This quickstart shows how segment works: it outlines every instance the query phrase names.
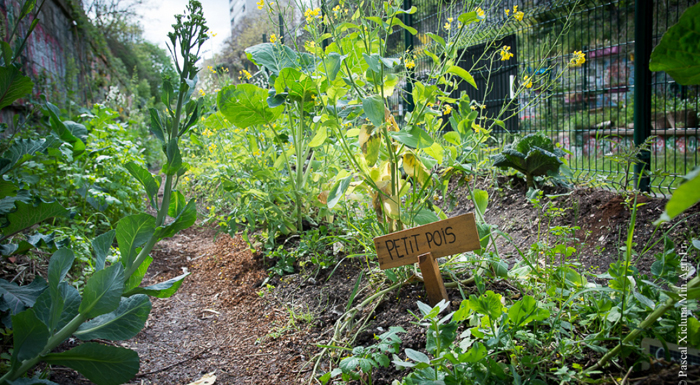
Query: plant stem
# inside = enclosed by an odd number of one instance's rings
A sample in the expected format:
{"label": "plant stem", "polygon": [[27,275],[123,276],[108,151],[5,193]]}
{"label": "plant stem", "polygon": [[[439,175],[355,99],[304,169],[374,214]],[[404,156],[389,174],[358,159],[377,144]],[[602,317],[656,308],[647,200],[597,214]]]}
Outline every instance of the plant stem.
{"label": "plant stem", "polygon": [[[637,328],[636,328],[613,349],[607,353],[594,365],[583,372],[588,373],[599,369],[611,359],[620,353],[624,344],[632,341],[640,335],[644,330],[648,328],[667,311],[675,307],[676,303],[687,300],[687,298],[677,301],[670,297],[663,305],[659,307],[646,317],[644,321],[641,322]],[[700,276],[697,276],[687,284],[687,288],[686,291],[700,287]]]}

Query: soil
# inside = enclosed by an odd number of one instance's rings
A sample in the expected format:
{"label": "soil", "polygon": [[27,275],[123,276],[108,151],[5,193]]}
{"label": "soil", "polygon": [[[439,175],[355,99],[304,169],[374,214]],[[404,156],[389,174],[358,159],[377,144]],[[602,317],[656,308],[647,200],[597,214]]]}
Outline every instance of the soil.
{"label": "soil", "polygon": [[[140,373],[130,384],[190,384],[210,372],[216,376],[216,384],[279,384],[308,383],[314,370],[310,361],[332,337],[334,324],[344,312],[358,276],[363,271],[363,286],[379,288],[383,274],[368,273],[363,260],[351,258],[339,259],[338,265],[321,271],[316,275],[298,268],[296,274],[268,279],[266,268],[275,262],[252,253],[240,237],[233,238],[206,227],[194,227],[158,244],[145,284],[161,282],[187,271],[191,274],[177,293],[169,299],[152,299],[153,309],[145,328],[133,339],[117,344],[136,350],[141,358]],[[513,262],[518,258],[516,248],[526,250],[536,241],[538,225],[544,230],[551,226],[577,226],[575,246],[581,264],[595,272],[603,272],[610,263],[618,259],[631,214],[618,194],[605,190],[578,189],[568,192],[545,188],[545,194],[568,194],[551,201],[545,197],[541,203],[566,209],[550,223],[525,197],[524,183],[503,178],[491,182],[481,182],[477,187],[489,191],[490,201],[485,220],[512,236],[513,244],[502,239],[497,240],[498,249]],[[388,295],[373,309],[362,309],[355,321],[368,320],[356,335],[355,346],[374,344],[374,337],[394,326],[402,326],[408,332],[401,335],[403,349],[425,350],[425,330],[413,324],[415,319],[409,312],[418,313],[416,301],[425,301],[423,284],[417,283],[404,286]],[[641,245],[661,239],[651,222],[657,219],[665,204],[663,200],[640,197],[634,241]],[[675,242],[678,252],[686,252],[689,238],[697,237],[700,229],[700,207],[696,206],[668,234]],[[632,372],[628,378],[632,384],[678,384],[678,368],[666,364],[647,372]],[[464,189],[454,184],[449,188],[455,204],[450,216],[473,211],[473,206]],[[61,384],[90,384],[72,370],[57,368],[51,379]],[[388,384],[406,374],[391,367],[373,371],[373,384]],[[487,288],[508,297],[516,298],[521,294],[504,280],[495,280]],[[447,289],[454,307],[474,290],[472,286],[462,286],[463,293],[456,289]],[[637,261],[639,269],[646,273],[654,260],[653,251],[662,247],[659,243]],[[625,377],[627,370],[612,368],[602,383],[614,383],[613,378]],[[375,292],[368,290],[357,293],[353,306]],[[316,376],[329,369],[327,354],[319,366]],[[594,363],[597,357],[592,356],[579,363],[585,367]],[[700,378],[700,367],[694,367],[688,378]],[[442,207],[449,207],[449,199],[444,197]],[[344,353],[331,351],[333,357]]]}

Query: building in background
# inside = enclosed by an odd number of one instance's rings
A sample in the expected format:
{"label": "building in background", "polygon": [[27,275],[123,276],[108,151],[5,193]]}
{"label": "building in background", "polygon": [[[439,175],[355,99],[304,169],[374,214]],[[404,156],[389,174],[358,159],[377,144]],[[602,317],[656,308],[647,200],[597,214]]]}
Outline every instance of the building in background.
{"label": "building in background", "polygon": [[258,11],[257,4],[256,0],[229,0],[230,19],[231,25],[231,30],[234,30],[239,23],[245,18]]}

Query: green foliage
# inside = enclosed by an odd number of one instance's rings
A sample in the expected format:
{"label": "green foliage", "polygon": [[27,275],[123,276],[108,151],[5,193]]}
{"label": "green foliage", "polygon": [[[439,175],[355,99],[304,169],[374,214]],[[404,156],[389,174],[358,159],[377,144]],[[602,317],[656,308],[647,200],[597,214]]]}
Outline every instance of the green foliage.
{"label": "green foliage", "polygon": [[[4,172],[14,171],[2,187],[9,204],[15,204],[17,209],[8,208],[5,217],[4,239],[48,217],[63,214],[66,210],[58,203],[39,203],[34,207],[16,199],[26,184],[38,184],[38,180],[17,172],[17,166],[23,162],[37,170],[46,171],[48,164],[59,170],[74,170],[74,162],[83,171],[92,165],[114,158],[118,172],[109,175],[134,176],[145,188],[151,204],[156,210],[156,218],[146,213],[132,214],[121,219],[116,228],[93,238],[95,272],[87,280],[81,294],[65,280],[77,257],[70,249],[60,248],[49,259],[48,284],[40,277],[28,285],[21,287],[0,279],[2,294],[0,309],[11,314],[14,343],[9,369],[0,379],[0,383],[42,383],[38,380],[17,380],[40,362],[73,368],[98,385],[120,384],[130,380],[139,370],[138,353],[128,349],[87,342],[60,353],[51,352],[72,335],[84,340],[99,339],[118,340],[132,338],[143,328],[151,309],[149,295],[163,298],[173,295],[188,274],[147,287],[139,287],[152,258],[148,255],[158,241],[192,225],[196,219],[196,208],[193,200],[185,204],[183,195],[174,189],[179,179],[188,169],[179,156],[179,140],[199,117],[199,104],[190,98],[196,83],[198,53],[207,36],[200,2],[192,0],[187,7],[187,14],[176,16],[175,32],[170,34],[172,50],[180,48],[181,58],[176,89],[169,81],[165,82],[167,108],[161,126],[163,150],[168,160],[161,171],[166,175],[162,199],[159,203],[157,195],[159,184],[149,172],[140,167],[141,162],[124,154],[106,155],[102,150],[120,151],[119,145],[89,152],[90,141],[113,140],[106,130],[120,132],[124,128],[111,122],[115,114],[97,105],[93,115],[87,114],[89,130],[84,124],[61,120],[59,109],[47,102],[45,111],[52,131],[61,140],[27,142],[18,140],[2,161]],[[99,188],[100,180],[93,178],[66,181],[73,192],[80,195],[97,210],[104,210],[102,203],[87,193]],[[45,165],[32,158],[44,150],[48,157]],[[116,237],[119,254],[112,259],[111,245]],[[65,161],[69,165],[63,166],[54,159]],[[168,215],[173,220],[166,222]]]}
{"label": "green foliage", "polygon": [[700,167],[692,171],[684,177],[685,181],[675,191],[667,203],[664,211],[658,221],[659,222],[665,222],[671,220],[700,201]]}
{"label": "green foliage", "polygon": [[559,159],[565,155],[561,149],[555,147],[551,139],[540,133],[528,135],[520,139],[516,139],[514,143],[506,146],[501,153],[493,157],[493,165],[502,169],[512,168],[522,173],[526,176],[528,187],[535,188],[535,177],[542,176],[549,176],[558,175],[559,167],[564,163]]}
{"label": "green foliage", "polygon": [[700,32],[700,5],[696,4],[685,11],[677,23],[669,28],[664,34],[661,40],[652,53],[649,65],[651,71],[665,71],[681,85],[693,85],[700,84],[700,47],[698,43],[697,36]]}
{"label": "green foliage", "polygon": [[[374,368],[385,367],[389,367],[390,361],[387,355],[398,353],[401,342],[401,338],[397,334],[406,332],[403,328],[394,326],[388,329],[390,330],[374,338],[378,341],[376,344],[365,347],[359,346],[351,350],[351,354],[340,361],[339,367],[326,375],[325,382],[331,378],[340,375],[344,381],[355,380],[361,379],[361,373],[366,374],[369,378],[369,382],[371,385],[371,373]],[[365,383],[363,378],[361,383]],[[321,380],[323,382],[323,376]]]}

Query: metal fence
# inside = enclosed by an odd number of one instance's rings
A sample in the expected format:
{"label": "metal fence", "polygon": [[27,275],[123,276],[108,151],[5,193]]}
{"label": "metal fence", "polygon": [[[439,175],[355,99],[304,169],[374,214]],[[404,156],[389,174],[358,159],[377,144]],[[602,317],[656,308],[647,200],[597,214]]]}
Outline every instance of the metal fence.
{"label": "metal fence", "polygon": [[[499,40],[497,46],[510,45],[514,56],[499,67],[472,72],[476,80],[483,82],[489,94],[464,87],[472,98],[484,101],[487,113],[500,110],[504,103],[512,102],[518,112],[506,122],[506,129],[493,133],[500,139],[539,131],[544,132],[570,152],[568,163],[580,182],[621,188],[637,180],[622,158],[648,137],[649,151],[641,154],[652,174],[642,180],[641,187],[658,195],[668,194],[679,184],[679,177],[686,174],[699,164],[700,152],[700,88],[679,86],[665,73],[649,73],[645,60],[668,28],[677,22],[683,12],[698,1],[685,0],[647,1],[537,1],[496,1],[404,0],[404,7],[416,6],[418,11],[403,21],[419,32],[414,36],[399,30],[389,37],[389,46],[397,56],[411,46],[419,55],[416,61],[416,76],[419,80],[429,70],[432,60],[419,53],[432,43],[426,34],[431,32],[446,36],[444,25],[451,16],[455,19],[460,12],[482,6],[485,10],[495,4],[496,12],[489,13],[479,32],[483,39],[463,48],[461,65],[468,69],[487,47],[485,41]],[[556,80],[554,87],[539,92],[537,85],[529,90],[513,96],[513,83],[526,76]],[[525,13],[523,20],[501,29],[507,10],[516,5]],[[586,54],[586,63],[573,69],[567,64],[575,50]],[[401,111],[411,108],[406,92],[396,104]]]}

